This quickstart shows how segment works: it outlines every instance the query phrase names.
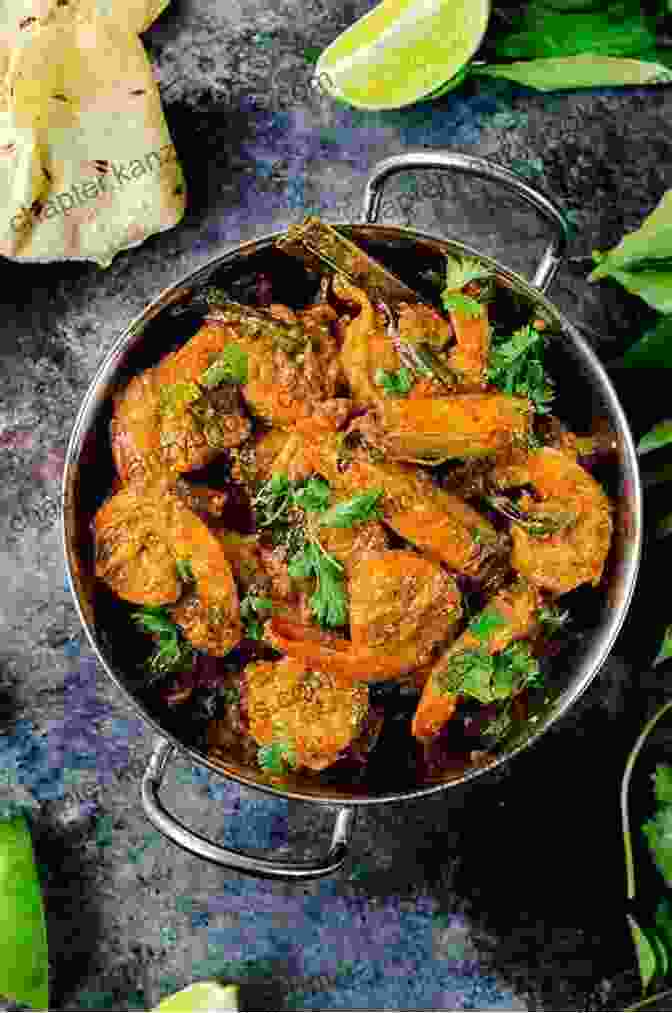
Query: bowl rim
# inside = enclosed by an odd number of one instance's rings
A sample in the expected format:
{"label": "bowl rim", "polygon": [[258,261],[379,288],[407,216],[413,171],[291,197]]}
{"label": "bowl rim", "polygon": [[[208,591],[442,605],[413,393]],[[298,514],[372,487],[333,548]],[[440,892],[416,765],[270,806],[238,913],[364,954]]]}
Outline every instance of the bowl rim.
{"label": "bowl rim", "polygon": [[271,796],[326,806],[358,806],[385,804],[421,798],[474,780],[483,774],[492,773],[537,742],[549,728],[563,718],[597,676],[606,661],[630,609],[640,567],[643,537],[643,496],[636,449],[627,418],[609,376],[595,352],[577,329],[541,290],[491,256],[458,240],[401,226],[363,222],[337,223],[336,227],[366,237],[366,233],[431,244],[445,253],[450,251],[477,258],[496,270],[496,276],[548,312],[562,327],[602,393],[619,434],[623,455],[619,472],[629,471],[630,524],[628,557],[623,566],[621,599],[610,615],[580,679],[565,692],[566,699],[520,742],[483,767],[473,767],[454,778],[378,795],[349,795],[322,784],[314,795],[303,786],[299,789],[256,780],[213,760],[163,727],[118,677],[106,659],[82,603],[75,551],[71,543],[69,519],[74,507],[74,491],[83,442],[110,391],[101,396],[101,389],[112,386],[124,354],[140,340],[143,327],[156,315],[205,283],[199,278],[272,245],[287,234],[286,228],[245,241],[216,254],[165,288],[128,323],[99,364],[79,407],[67,448],[61,490],[61,536],[68,582],[78,615],[96,659],[128,703],[161,738],[170,741],[182,758],[188,757],[194,765],[205,766],[215,774]]}

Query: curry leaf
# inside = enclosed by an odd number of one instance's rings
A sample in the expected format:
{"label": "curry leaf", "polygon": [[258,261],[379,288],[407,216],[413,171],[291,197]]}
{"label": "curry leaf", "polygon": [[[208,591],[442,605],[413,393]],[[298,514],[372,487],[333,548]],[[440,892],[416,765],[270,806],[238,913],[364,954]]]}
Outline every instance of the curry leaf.
{"label": "curry leaf", "polygon": [[672,190],[668,190],[655,208],[638,229],[625,235],[615,247],[606,253],[596,251],[593,255],[597,265],[588,277],[590,283],[610,276],[632,293],[638,295],[654,308],[666,313],[672,312]]}
{"label": "curry leaf", "polygon": [[49,1004],[48,983],[48,952],[46,928],[40,883],[36,867],[30,830],[24,815],[17,815],[11,819],[0,821],[0,993],[36,1009],[46,1010]]}
{"label": "curry leaf", "polygon": [[672,626],[668,626],[666,630],[658,653],[652,664],[655,666],[663,662],[672,657]]}
{"label": "curry leaf", "polygon": [[672,420],[664,420],[656,425],[640,439],[637,447],[638,453],[642,454],[654,450],[661,448],[672,442]]}
{"label": "curry leaf", "polygon": [[656,974],[657,965],[656,952],[647,935],[632,915],[628,913],[627,918],[636,952],[643,992],[647,991]]}
{"label": "curry leaf", "polygon": [[[645,332],[643,336],[630,347],[613,365],[631,368],[643,367],[647,368],[666,367],[672,367],[672,316],[660,316],[653,328]],[[670,291],[672,294],[672,276],[670,282]]]}
{"label": "curry leaf", "polygon": [[474,68],[474,72],[482,75],[509,79],[539,91],[551,91],[560,89],[589,88],[604,86],[633,86],[672,82],[672,71],[660,63],[598,55],[591,51],[574,55],[518,61],[508,64],[491,64]]}

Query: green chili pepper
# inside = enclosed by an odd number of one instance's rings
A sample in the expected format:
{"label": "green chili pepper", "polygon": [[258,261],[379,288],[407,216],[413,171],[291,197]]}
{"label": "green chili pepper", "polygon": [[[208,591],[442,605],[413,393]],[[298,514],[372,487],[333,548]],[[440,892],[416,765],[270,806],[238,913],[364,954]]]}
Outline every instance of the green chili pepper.
{"label": "green chili pepper", "polygon": [[24,815],[18,815],[6,820],[0,820],[0,994],[36,1009],[47,1010],[49,1001],[48,984],[48,954],[46,928],[40,883],[35,863],[30,829]]}

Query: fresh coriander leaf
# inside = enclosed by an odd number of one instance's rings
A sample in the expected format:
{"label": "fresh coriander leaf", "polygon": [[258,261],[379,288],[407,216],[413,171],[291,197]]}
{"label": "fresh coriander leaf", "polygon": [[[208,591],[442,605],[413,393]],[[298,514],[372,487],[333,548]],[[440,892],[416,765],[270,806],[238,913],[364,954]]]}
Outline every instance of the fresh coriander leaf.
{"label": "fresh coriander leaf", "polygon": [[269,527],[282,518],[285,519],[292,502],[293,495],[291,485],[287,476],[281,473],[274,473],[268,481],[262,484],[252,502],[255,508],[258,527]]}
{"label": "fresh coriander leaf", "polygon": [[502,738],[509,732],[513,725],[513,720],[509,706],[505,705],[502,709],[482,730],[482,736],[498,740]]}
{"label": "fresh coriander leaf", "polygon": [[263,633],[263,626],[259,619],[262,613],[272,611],[273,607],[273,600],[248,594],[240,601],[240,615],[245,627],[245,634],[247,638],[258,640],[262,639]]}
{"label": "fresh coriander leaf", "polygon": [[197,383],[191,382],[178,382],[174,384],[161,386],[159,393],[159,409],[162,414],[176,415],[184,412],[190,404],[198,400],[201,396],[201,390]]}
{"label": "fresh coriander leaf", "polygon": [[414,385],[415,380],[413,374],[409,368],[401,366],[399,370],[395,371],[388,371],[381,369],[376,370],[374,377],[375,383],[383,388],[386,395],[391,396],[404,396],[409,393]]}
{"label": "fresh coriander leaf", "polygon": [[203,373],[200,378],[200,384],[207,388],[213,388],[224,382],[231,383],[244,384],[248,382],[248,355],[244,348],[235,343],[228,343],[216,359]]}
{"label": "fresh coriander leaf", "polygon": [[144,607],[141,611],[132,613],[131,617],[142,631],[153,634],[155,641],[155,649],[146,664],[155,675],[191,669],[194,662],[194,652],[192,647],[184,641],[181,631],[164,608]]}
{"label": "fresh coriander leaf", "polygon": [[472,281],[489,280],[492,276],[492,270],[487,266],[474,258],[446,255],[446,264],[445,290],[450,294],[463,288]]}
{"label": "fresh coriander leaf", "polygon": [[338,503],[323,514],[320,519],[320,525],[343,528],[348,528],[360,523],[364,523],[373,519],[378,519],[381,515],[378,504],[383,495],[383,490],[372,490],[367,492],[356,495],[349,500]]}
{"label": "fresh coriander leaf", "polygon": [[646,993],[656,974],[657,964],[656,952],[647,935],[632,915],[628,913],[627,918],[636,952],[638,963],[643,993]]}
{"label": "fresh coriander leaf", "polygon": [[523,641],[516,641],[495,656],[495,664],[496,676],[500,673],[506,673],[506,680],[510,678],[513,692],[518,692],[528,686],[532,687],[542,685],[541,672],[537,659],[533,656],[529,644]]}
{"label": "fresh coriander leaf", "polygon": [[311,512],[318,512],[326,509],[329,505],[331,497],[331,491],[328,482],[321,478],[317,477],[310,477],[304,485],[295,491],[294,496],[295,503],[302,509]]}
{"label": "fresh coriander leaf", "polygon": [[668,885],[672,887],[672,806],[664,805],[656,812],[654,816],[643,824],[642,830],[647,840],[654,862]]}
{"label": "fresh coriander leaf", "polygon": [[450,656],[445,667],[437,678],[441,692],[451,694],[462,693],[473,696],[485,703],[491,702],[492,698],[490,685],[494,670],[494,664],[492,656],[482,649],[470,649],[457,652]]}
{"label": "fresh coriander leaf", "polygon": [[663,447],[672,442],[672,420],[664,420],[657,424],[646,434],[640,440],[637,447],[638,454],[643,454]]}
{"label": "fresh coriander leaf", "polygon": [[562,611],[557,605],[551,605],[549,606],[542,606],[537,613],[537,619],[545,632],[552,634],[565,626],[569,619],[569,610]]}
{"label": "fresh coriander leaf", "polygon": [[443,306],[446,311],[456,311],[468,317],[478,317],[483,316],[484,310],[483,304],[473,297],[467,296],[459,292],[445,290],[442,294],[442,300]]}
{"label": "fresh coriander leaf", "polygon": [[288,573],[291,578],[300,580],[309,578],[315,574],[315,557],[314,552],[320,550],[314,550],[314,547],[309,543],[300,551],[295,554],[288,563]]}
{"label": "fresh coriander leaf", "polygon": [[507,620],[493,607],[489,607],[472,620],[468,627],[469,632],[482,641],[486,641],[499,629],[508,625]]}
{"label": "fresh coriander leaf", "polygon": [[258,750],[257,755],[258,763],[264,772],[280,776],[285,773],[287,768],[294,768],[296,765],[296,756],[293,747],[289,744],[285,742],[273,742],[272,744],[261,746]]}
{"label": "fresh coriander leaf", "polygon": [[176,560],[176,568],[180,579],[185,583],[191,583],[195,580],[190,560],[186,558]]}
{"label": "fresh coriander leaf", "polygon": [[310,601],[311,608],[319,623],[324,626],[333,627],[344,626],[348,620],[348,604],[342,572],[338,566],[331,558],[316,550],[316,569],[317,587],[315,593],[311,596]]}
{"label": "fresh coriander leaf", "polygon": [[227,686],[220,690],[221,697],[227,705],[236,704],[240,702],[240,692],[238,688],[234,686]]}
{"label": "fresh coriander leaf", "polygon": [[506,393],[528,398],[534,405],[537,412],[543,415],[549,411],[548,406],[554,396],[553,384],[550,378],[546,375],[541,357],[545,341],[544,336],[530,324],[516,331],[510,338],[494,335],[487,374],[489,381]]}

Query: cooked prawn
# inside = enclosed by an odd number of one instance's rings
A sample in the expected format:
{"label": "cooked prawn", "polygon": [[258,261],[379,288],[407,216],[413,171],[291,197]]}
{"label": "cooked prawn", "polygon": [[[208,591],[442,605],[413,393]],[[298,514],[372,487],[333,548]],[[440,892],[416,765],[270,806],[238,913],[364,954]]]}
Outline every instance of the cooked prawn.
{"label": "cooked prawn", "polygon": [[578,462],[571,452],[544,446],[527,457],[524,463],[495,470],[494,477],[500,488],[530,484],[538,499],[526,494],[518,501],[517,508],[529,517],[531,523],[512,520],[511,534],[513,542],[511,562],[514,569],[538,586],[558,594],[567,592],[585,583],[597,585],[601,578],[609,549],[612,531],[611,505],[599,483]]}
{"label": "cooked prawn", "polygon": [[481,648],[494,655],[505,649],[511,642],[528,637],[534,631],[541,599],[535,588],[524,582],[519,582],[512,587],[502,590],[490,600],[486,609],[490,612],[495,611],[504,621],[485,642],[468,629],[463,632],[435,663],[426,682],[412,722],[412,734],[419,740],[428,740],[435,736],[454,715],[460,698],[459,694],[444,692],[441,683],[441,676],[449,659],[460,652]]}

